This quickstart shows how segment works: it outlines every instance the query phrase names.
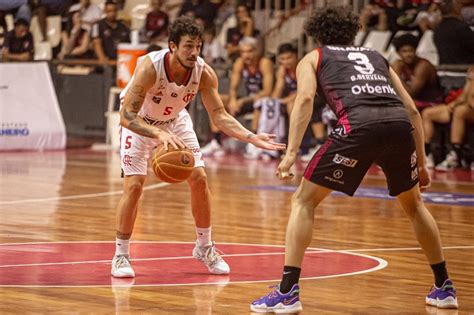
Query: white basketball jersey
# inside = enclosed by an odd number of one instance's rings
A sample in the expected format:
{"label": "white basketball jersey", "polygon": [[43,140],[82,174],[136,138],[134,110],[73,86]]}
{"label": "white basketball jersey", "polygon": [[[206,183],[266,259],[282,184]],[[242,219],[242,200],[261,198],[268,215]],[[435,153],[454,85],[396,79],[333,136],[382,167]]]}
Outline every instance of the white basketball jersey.
{"label": "white basketball jersey", "polygon": [[[149,57],[153,63],[156,71],[157,78],[155,84],[147,93],[144,100],[143,105],[138,115],[143,118],[150,124],[167,121],[176,117],[190,103],[197,93],[201,76],[205,63],[203,59],[199,57],[198,58],[193,69],[189,73],[183,85],[178,86],[173,80],[171,72],[168,68],[169,53],[169,49],[164,49],[159,51],[153,52],[139,58],[137,65],[143,62],[144,58]],[[132,76],[132,79],[121,93],[120,97],[123,98],[134,79]]]}

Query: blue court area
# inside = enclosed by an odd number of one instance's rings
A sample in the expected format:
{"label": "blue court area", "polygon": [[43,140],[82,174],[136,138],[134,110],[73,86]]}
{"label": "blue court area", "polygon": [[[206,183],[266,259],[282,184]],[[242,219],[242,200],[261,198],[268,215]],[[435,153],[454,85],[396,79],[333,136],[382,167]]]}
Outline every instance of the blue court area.
{"label": "blue court area", "polygon": [[[474,194],[449,193],[447,192],[423,192],[423,198],[426,203],[455,205],[460,206],[474,206]],[[383,188],[359,187],[354,196],[355,197],[377,199],[396,199],[388,195],[388,190]],[[244,186],[243,189],[252,190],[259,190],[293,192],[296,190],[297,186],[292,186],[288,185],[282,186],[262,185],[264,186]],[[335,191],[331,194],[334,196],[346,196],[345,194]]]}

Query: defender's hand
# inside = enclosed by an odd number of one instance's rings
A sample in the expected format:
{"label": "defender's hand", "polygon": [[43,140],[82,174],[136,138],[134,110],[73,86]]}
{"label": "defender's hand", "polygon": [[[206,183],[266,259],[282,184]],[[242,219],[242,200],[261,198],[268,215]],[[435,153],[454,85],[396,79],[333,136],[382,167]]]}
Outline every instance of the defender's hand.
{"label": "defender's hand", "polygon": [[276,174],[281,180],[290,179],[294,178],[294,174],[290,171],[290,169],[295,162],[296,160],[296,155],[289,154],[288,153],[280,163],[277,169]]}
{"label": "defender's hand", "polygon": [[431,180],[429,172],[427,167],[425,166],[421,166],[423,167],[418,167],[418,171],[419,183],[420,189],[422,192],[428,189],[431,185]]}

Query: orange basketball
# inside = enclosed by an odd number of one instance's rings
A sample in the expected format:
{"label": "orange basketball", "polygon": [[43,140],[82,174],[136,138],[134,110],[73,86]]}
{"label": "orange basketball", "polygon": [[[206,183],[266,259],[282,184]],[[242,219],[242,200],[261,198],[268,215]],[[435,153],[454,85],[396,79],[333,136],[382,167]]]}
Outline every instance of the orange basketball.
{"label": "orange basketball", "polygon": [[170,144],[166,152],[161,144],[156,150],[152,158],[152,167],[155,174],[162,181],[169,183],[178,183],[187,179],[191,174],[194,168],[195,161],[192,152],[188,149],[175,150]]}

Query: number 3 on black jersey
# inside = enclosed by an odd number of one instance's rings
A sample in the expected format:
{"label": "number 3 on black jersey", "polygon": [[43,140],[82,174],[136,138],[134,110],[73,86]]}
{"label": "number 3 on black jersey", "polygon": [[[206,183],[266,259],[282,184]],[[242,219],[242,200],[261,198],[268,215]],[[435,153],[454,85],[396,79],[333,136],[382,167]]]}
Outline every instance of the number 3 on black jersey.
{"label": "number 3 on black jersey", "polygon": [[370,61],[366,55],[362,53],[358,52],[350,52],[348,55],[348,59],[352,61],[354,61],[359,65],[355,65],[354,67],[359,73],[367,75],[372,74],[375,70],[373,65],[370,62]]}

